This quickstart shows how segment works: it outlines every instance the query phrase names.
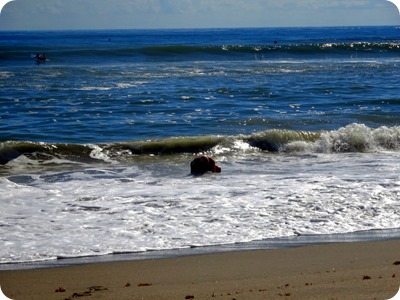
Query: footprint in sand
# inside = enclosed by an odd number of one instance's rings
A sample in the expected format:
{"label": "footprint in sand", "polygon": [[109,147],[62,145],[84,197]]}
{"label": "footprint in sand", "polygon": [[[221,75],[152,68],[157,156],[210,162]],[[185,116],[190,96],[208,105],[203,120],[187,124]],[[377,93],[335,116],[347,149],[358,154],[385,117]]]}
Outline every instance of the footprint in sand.
{"label": "footprint in sand", "polygon": [[67,298],[64,299],[66,300],[71,300],[75,298],[81,297],[92,296],[92,293],[102,291],[108,290],[108,289],[102,286],[94,286],[87,288],[87,290],[83,292],[79,292],[73,293],[73,295],[71,297]]}

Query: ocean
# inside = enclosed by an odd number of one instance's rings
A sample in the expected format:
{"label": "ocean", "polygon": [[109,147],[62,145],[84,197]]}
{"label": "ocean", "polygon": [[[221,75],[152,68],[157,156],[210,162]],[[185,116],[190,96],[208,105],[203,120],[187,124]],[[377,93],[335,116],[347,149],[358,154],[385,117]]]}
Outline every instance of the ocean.
{"label": "ocean", "polygon": [[[280,241],[287,245],[300,239],[311,242],[344,238],[351,241],[361,233],[369,239],[400,237],[400,27],[331,27],[326,28],[273,28],[146,30],[0,32],[0,267],[84,257],[104,257],[150,253],[168,253],[196,249],[230,250],[251,245],[262,248]],[[222,169],[220,174],[190,175],[190,161],[199,154],[211,155]],[[43,63],[32,58],[39,52],[48,58]]]}

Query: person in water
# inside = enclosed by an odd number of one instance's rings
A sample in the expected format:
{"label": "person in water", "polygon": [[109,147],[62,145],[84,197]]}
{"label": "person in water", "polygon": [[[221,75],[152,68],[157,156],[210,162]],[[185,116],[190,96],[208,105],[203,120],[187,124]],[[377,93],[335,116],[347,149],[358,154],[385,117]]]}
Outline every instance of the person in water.
{"label": "person in water", "polygon": [[41,53],[37,53],[35,57],[35,60],[42,62],[46,61],[46,57],[45,54]]}
{"label": "person in water", "polygon": [[201,175],[207,172],[220,173],[221,173],[221,169],[220,167],[216,165],[215,161],[210,157],[205,155],[200,155],[202,156],[197,157],[192,161],[190,165],[191,169],[191,174],[196,175]]}

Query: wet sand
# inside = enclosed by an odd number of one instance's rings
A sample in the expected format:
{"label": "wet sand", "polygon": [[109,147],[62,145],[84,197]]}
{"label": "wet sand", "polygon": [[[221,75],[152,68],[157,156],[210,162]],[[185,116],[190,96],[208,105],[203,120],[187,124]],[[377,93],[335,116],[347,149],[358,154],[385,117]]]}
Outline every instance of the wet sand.
{"label": "wet sand", "polygon": [[9,271],[0,271],[0,283],[2,291],[10,298],[15,300],[32,299],[157,299],[331,299],[376,299],[381,300],[393,298],[400,286],[400,239],[392,241],[341,243],[271,250],[244,251],[163,259],[121,262],[88,264],[57,268]]}

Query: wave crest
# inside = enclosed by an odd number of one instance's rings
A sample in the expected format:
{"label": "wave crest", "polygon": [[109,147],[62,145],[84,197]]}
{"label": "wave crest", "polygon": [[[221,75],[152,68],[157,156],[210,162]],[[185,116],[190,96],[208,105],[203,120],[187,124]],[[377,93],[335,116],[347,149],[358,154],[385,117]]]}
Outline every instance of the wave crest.
{"label": "wave crest", "polygon": [[283,153],[337,153],[360,152],[400,151],[400,126],[371,128],[363,124],[354,123],[345,127],[330,131],[319,131],[267,130],[249,135],[229,136],[213,136],[173,137],[159,140],[133,141],[105,144],[88,145],[34,142],[27,142],[11,141],[0,143],[0,165],[11,167],[12,162],[26,163],[31,166],[48,164],[82,163],[86,164],[95,163],[117,163],[146,156],[194,155],[200,153],[207,153],[226,156],[243,155],[266,152]]}
{"label": "wave crest", "polygon": [[[84,63],[88,61],[112,62],[113,61],[128,61],[132,62],[146,60],[167,61],[179,59],[181,61],[218,59],[254,59],[255,54],[269,59],[293,57],[300,56],[305,57],[321,57],[342,55],[347,56],[367,54],[368,55],[393,55],[397,56],[400,52],[400,43],[394,41],[380,42],[364,42],[316,43],[271,44],[257,45],[165,45],[146,46],[138,47],[132,46],[101,48],[85,45],[78,49],[53,49],[50,47],[46,49],[46,53],[50,60],[57,63],[66,61],[75,63],[80,62]],[[20,61],[26,60],[32,54],[26,52],[31,50],[32,53],[36,53],[38,49],[31,49],[25,46],[4,46],[1,54],[3,59],[9,61],[15,60]]]}

